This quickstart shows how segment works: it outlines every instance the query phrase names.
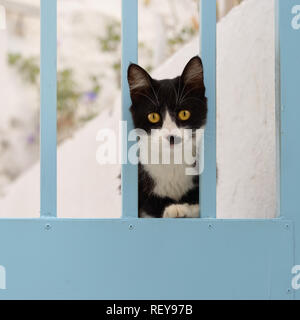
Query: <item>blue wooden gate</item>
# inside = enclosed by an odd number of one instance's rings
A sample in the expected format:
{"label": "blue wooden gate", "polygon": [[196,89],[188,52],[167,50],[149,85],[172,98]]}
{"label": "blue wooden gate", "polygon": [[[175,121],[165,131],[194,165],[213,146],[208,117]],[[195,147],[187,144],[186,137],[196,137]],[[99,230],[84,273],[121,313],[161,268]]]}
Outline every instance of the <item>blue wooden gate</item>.
{"label": "blue wooden gate", "polygon": [[[205,146],[205,169],[201,179],[201,219],[137,219],[137,167],[129,164],[123,166],[122,174],[123,196],[123,218],[116,220],[85,220],[57,219],[56,214],[56,81],[56,1],[41,0],[41,219],[0,219],[0,260],[2,280],[0,299],[62,299],[148,299],[287,299],[300,298],[300,292],[292,289],[292,267],[300,261],[300,222],[298,186],[300,178],[299,125],[300,114],[299,101],[300,49],[299,0],[277,0],[277,113],[279,189],[278,193],[280,217],[272,220],[231,220],[225,221],[216,219],[216,110],[216,0],[201,0],[201,26],[202,56],[205,67],[209,104],[209,116],[207,130],[210,137]],[[129,111],[130,99],[125,75],[129,61],[137,62],[137,0],[123,0],[123,119],[128,121],[128,131],[132,127]]]}

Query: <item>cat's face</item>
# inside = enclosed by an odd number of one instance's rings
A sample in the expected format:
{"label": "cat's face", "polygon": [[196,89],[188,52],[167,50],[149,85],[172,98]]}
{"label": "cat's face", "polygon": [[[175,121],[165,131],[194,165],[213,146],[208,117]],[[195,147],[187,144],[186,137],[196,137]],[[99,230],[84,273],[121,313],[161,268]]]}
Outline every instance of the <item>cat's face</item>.
{"label": "cat's face", "polygon": [[131,64],[128,70],[128,79],[132,101],[131,112],[135,128],[144,130],[150,138],[156,135],[160,136],[167,141],[171,146],[175,145],[182,140],[184,129],[193,129],[193,131],[203,128],[206,122],[207,114],[207,100],[205,96],[205,90],[203,74],[203,66],[200,58],[196,56],[189,61],[184,70],[181,76],[173,79],[161,80],[155,80],[143,69],[137,65]]}

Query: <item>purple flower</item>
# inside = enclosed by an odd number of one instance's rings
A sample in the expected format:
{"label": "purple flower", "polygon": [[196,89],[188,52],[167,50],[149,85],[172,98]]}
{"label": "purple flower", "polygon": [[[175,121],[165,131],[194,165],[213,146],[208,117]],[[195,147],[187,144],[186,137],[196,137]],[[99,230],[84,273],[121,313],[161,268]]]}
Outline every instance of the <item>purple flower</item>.
{"label": "purple flower", "polygon": [[34,134],[30,134],[27,138],[27,143],[29,144],[33,144],[35,141],[36,140]]}
{"label": "purple flower", "polygon": [[87,91],[84,95],[85,99],[86,97],[87,102],[91,102],[90,103],[94,102],[97,98],[98,94],[92,91],[88,92]]}

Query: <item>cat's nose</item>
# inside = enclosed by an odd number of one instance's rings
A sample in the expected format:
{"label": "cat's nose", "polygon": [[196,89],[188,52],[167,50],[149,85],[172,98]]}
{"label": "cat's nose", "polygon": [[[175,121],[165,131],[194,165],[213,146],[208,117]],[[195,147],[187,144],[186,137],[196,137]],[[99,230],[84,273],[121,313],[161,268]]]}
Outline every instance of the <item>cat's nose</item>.
{"label": "cat's nose", "polygon": [[173,145],[181,143],[182,139],[181,137],[174,135],[169,135],[168,137],[167,135],[167,139],[170,143],[170,145]]}

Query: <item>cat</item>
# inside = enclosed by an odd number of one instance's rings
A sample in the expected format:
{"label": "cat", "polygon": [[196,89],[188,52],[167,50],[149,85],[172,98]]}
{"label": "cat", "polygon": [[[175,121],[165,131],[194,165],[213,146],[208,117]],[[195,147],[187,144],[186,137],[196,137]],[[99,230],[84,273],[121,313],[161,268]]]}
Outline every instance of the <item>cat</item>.
{"label": "cat", "polygon": [[[194,148],[197,143],[196,138],[196,131],[202,137],[207,118],[207,99],[205,95],[204,74],[201,57],[195,56],[186,65],[181,75],[173,79],[157,80],[153,79],[143,68],[136,64],[130,64],[128,71],[128,81],[132,103],[130,110],[135,128],[145,133],[139,136],[140,146],[146,145],[145,150],[150,151],[152,160],[153,151],[158,162],[151,162],[148,152],[141,152],[139,160],[139,188],[138,206],[140,218],[196,218],[200,216],[199,203],[199,174],[193,175],[187,174],[187,167],[197,167],[197,161],[187,164],[185,160],[179,164],[174,159],[174,154],[180,145],[179,155],[182,151],[185,141],[183,132],[188,131],[192,133],[187,137],[192,141],[193,155],[195,155]],[[162,162],[162,152],[167,144],[170,151],[170,164]],[[159,146],[155,155],[154,147],[158,142]]]}

